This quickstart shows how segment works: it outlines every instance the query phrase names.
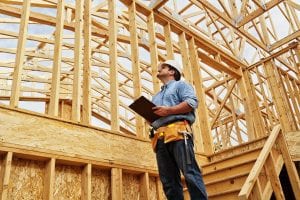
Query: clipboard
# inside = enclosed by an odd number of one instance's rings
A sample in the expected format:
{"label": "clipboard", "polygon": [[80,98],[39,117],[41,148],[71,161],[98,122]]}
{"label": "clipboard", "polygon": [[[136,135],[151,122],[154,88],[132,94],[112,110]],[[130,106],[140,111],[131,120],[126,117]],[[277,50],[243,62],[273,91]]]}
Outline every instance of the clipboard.
{"label": "clipboard", "polygon": [[129,109],[130,108],[138,114],[148,121],[152,123],[153,122],[161,117],[153,112],[152,108],[156,106],[155,104],[154,104],[149,100],[143,96],[142,96],[137,99],[131,104],[129,105]]}

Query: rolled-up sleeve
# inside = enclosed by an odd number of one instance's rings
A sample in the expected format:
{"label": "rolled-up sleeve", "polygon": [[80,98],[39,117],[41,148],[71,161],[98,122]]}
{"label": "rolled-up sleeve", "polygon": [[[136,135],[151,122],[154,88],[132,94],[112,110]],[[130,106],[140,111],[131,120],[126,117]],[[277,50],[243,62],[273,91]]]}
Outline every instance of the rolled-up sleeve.
{"label": "rolled-up sleeve", "polygon": [[193,88],[192,85],[188,84],[184,82],[180,82],[180,84],[178,88],[178,94],[182,102],[184,101],[188,103],[188,105],[195,109],[198,107],[198,101]]}

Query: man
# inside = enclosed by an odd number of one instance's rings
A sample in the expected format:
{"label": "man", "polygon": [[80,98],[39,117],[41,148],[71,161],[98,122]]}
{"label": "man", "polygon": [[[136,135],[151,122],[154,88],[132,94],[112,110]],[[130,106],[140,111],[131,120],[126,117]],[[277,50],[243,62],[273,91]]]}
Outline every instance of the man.
{"label": "man", "polygon": [[158,65],[158,72],[157,76],[163,84],[161,91],[159,92],[153,97],[152,102],[157,105],[154,109],[154,113],[161,116],[163,116],[151,124],[155,131],[154,139],[152,137],[152,143],[156,156],[160,178],[162,183],[165,194],[168,200],[183,200],[183,189],[180,176],[180,170],[183,174],[187,185],[191,200],[198,200],[207,199],[206,191],[201,172],[196,162],[193,147],[193,143],[190,125],[195,121],[195,116],[194,111],[199,105],[192,86],[180,80],[181,76],[181,69],[175,60],[168,60]]}

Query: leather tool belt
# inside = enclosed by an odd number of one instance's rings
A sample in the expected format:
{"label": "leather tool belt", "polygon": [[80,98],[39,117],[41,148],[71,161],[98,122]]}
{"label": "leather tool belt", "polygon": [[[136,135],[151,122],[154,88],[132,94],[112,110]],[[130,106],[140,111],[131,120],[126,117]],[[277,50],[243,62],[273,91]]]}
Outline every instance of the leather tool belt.
{"label": "leather tool belt", "polygon": [[184,136],[178,132],[182,131],[186,131],[192,133],[191,128],[189,124],[186,120],[183,121],[178,121],[167,125],[162,127],[158,128],[155,133],[154,136],[151,141],[154,152],[156,152],[156,147],[158,138],[159,139],[163,139],[165,144],[170,142],[184,139]]}

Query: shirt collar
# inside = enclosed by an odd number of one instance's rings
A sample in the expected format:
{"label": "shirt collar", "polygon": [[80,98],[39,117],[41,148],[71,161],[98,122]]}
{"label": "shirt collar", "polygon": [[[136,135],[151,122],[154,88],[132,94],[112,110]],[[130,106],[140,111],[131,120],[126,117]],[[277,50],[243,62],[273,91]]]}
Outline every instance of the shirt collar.
{"label": "shirt collar", "polygon": [[161,90],[163,90],[168,87],[168,86],[174,82],[176,82],[176,80],[171,80],[169,81],[161,87]]}

